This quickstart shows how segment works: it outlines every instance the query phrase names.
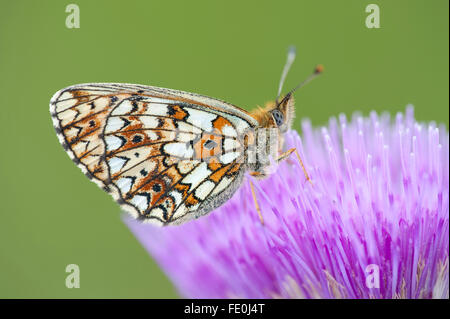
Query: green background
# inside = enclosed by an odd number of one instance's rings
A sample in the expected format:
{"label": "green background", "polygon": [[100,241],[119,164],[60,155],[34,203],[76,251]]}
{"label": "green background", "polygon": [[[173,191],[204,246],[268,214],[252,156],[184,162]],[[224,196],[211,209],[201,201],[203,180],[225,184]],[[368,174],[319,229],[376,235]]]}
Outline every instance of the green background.
{"label": "green background", "polygon": [[[297,117],[310,117],[315,125],[324,125],[330,116],[359,110],[366,114],[371,110],[403,111],[407,103],[414,103],[417,118],[422,121],[434,120],[448,124],[449,109],[448,26],[448,0],[406,1],[355,0],[335,1],[130,1],[8,1],[0,0],[0,132],[1,140],[0,163],[0,298],[31,297],[91,297],[177,297],[170,282],[121,221],[119,207],[109,196],[88,180],[70,160],[57,141],[48,109],[49,100],[56,91],[72,84],[90,82],[123,82],[153,85],[195,92],[222,99],[248,109],[274,99],[287,48],[290,44],[297,45],[298,55],[284,89],[290,89],[307,76],[318,62],[325,65],[325,74],[297,93]],[[79,264],[81,272],[81,289],[65,288],[65,266],[72,263]],[[67,29],[65,6],[70,3],[78,3],[81,13],[81,29]],[[373,2],[380,6],[381,29],[367,29],[365,6]]]}

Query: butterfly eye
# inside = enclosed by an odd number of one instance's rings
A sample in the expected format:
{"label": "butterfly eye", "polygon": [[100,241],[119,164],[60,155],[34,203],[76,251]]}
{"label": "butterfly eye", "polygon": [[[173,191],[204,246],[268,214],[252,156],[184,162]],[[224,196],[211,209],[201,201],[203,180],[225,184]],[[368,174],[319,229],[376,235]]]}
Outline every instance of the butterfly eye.
{"label": "butterfly eye", "polygon": [[277,126],[279,126],[283,125],[284,121],[284,117],[283,113],[279,110],[277,109],[275,109],[271,112]]}

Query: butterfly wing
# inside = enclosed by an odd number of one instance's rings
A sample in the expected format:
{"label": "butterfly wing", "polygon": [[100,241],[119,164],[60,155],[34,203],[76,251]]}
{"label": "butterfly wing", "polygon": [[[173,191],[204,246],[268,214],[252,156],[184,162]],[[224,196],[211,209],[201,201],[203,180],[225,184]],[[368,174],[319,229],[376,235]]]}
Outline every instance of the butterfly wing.
{"label": "butterfly wing", "polygon": [[127,84],[104,83],[76,85],[64,89],[56,93],[51,100],[50,109],[55,129],[62,145],[72,159],[88,177],[112,195],[114,199],[136,218],[159,224],[177,224],[208,213],[228,199],[240,185],[245,168],[243,164],[244,146],[240,137],[244,132],[257,126],[258,122],[245,111],[222,101],[191,93],[155,87]]}

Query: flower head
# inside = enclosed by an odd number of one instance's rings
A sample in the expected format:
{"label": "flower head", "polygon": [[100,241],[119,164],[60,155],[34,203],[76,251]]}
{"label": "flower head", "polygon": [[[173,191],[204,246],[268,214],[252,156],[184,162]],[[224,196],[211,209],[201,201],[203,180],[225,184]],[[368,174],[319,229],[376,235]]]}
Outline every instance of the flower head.
{"label": "flower head", "polygon": [[408,107],[405,114],[399,113],[392,122],[388,113],[379,116],[373,111],[367,119],[356,113],[349,122],[344,115],[330,119],[328,127],[313,129],[307,120],[302,123],[303,138],[294,131],[286,133],[286,148],[296,147],[313,182],[307,182],[299,162],[293,156],[281,163],[270,177],[253,182],[264,222],[262,225],[254,204],[248,175],[240,189],[230,200],[207,216],[180,226],[160,228],[126,219],[127,225],[172,280],[182,296],[193,298],[272,298],[448,298],[449,212],[449,138],[447,128],[430,123],[426,125],[415,122],[412,107]]}

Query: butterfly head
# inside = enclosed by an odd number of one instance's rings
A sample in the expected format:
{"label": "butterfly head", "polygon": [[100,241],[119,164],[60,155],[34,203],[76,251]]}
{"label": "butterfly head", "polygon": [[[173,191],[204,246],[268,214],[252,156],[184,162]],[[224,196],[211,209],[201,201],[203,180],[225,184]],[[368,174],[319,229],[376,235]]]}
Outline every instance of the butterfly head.
{"label": "butterfly head", "polygon": [[274,108],[268,111],[268,115],[270,115],[267,127],[278,128],[282,134],[283,133],[290,129],[292,125],[293,120],[295,116],[295,105],[293,95],[289,93],[289,94],[284,97],[279,103],[276,103]]}

